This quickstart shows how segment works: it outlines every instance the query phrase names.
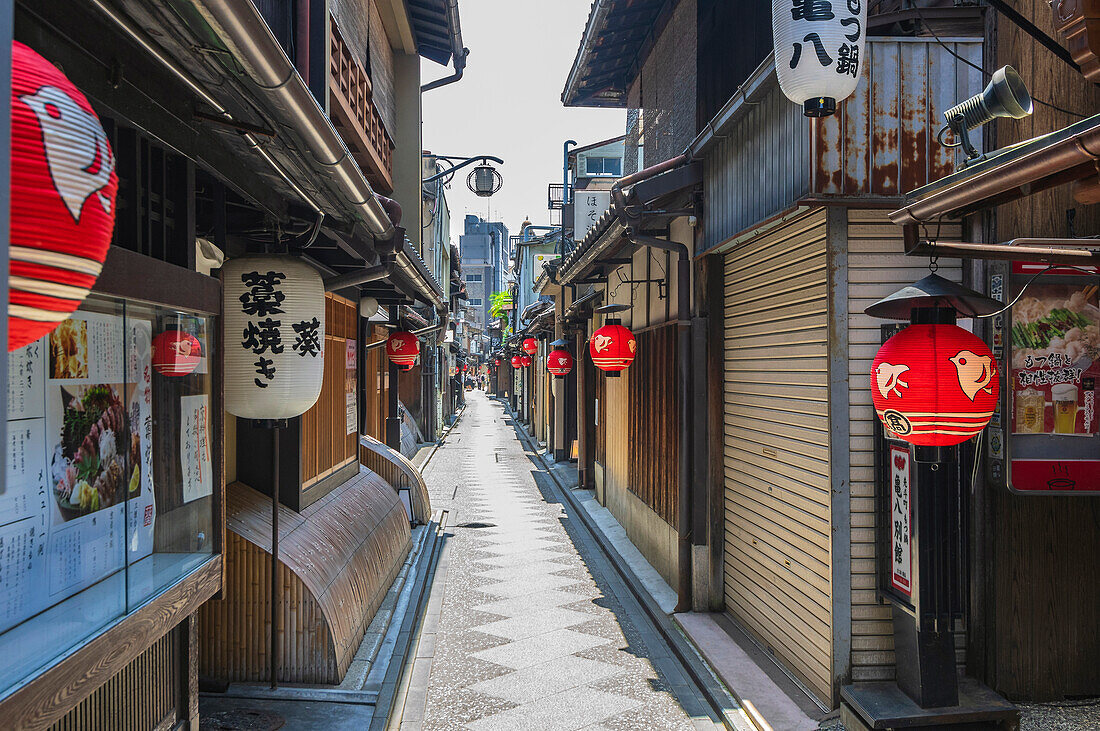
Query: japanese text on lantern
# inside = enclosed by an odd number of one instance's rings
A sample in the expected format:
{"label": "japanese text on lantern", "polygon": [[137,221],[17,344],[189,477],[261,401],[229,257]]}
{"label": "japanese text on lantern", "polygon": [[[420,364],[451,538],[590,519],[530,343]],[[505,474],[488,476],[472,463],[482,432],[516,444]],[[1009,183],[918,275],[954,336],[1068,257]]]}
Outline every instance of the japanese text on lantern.
{"label": "japanese text on lantern", "polygon": [[[258,388],[266,388],[275,377],[276,371],[274,355],[282,354],[285,348],[282,337],[282,321],[271,316],[285,313],[281,306],[286,296],[280,287],[286,276],[284,272],[268,271],[264,273],[254,271],[241,274],[241,280],[249,289],[239,297],[242,307],[242,312],[250,318],[242,332],[241,347],[252,352],[258,358],[254,363],[256,376],[253,380]],[[320,321],[315,317],[311,319],[290,324],[296,337],[291,349],[300,356],[317,357],[321,351],[320,334]]]}
{"label": "japanese text on lantern", "polygon": [[[801,42],[794,42],[790,68],[795,70],[803,60],[803,44],[811,46],[817,61],[823,67],[835,66],[836,73],[856,77],[859,72],[859,49],[858,42],[862,34],[860,18],[862,0],[790,0],[792,20],[806,22],[808,31]],[[839,18],[840,25],[847,31],[843,36],[849,43],[841,43],[836,49],[827,48],[819,33],[812,30],[814,23],[833,23]]]}
{"label": "japanese text on lantern", "polygon": [[906,596],[911,596],[911,543],[910,456],[908,449],[891,444],[889,451],[890,467],[889,497],[891,506],[891,586]]}

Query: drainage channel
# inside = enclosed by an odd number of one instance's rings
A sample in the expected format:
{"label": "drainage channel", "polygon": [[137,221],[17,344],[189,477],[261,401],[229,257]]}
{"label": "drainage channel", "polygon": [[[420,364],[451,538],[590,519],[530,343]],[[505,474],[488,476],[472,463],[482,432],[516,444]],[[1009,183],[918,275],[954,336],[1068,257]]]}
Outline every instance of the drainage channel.
{"label": "drainage channel", "polygon": [[705,701],[715,729],[727,729],[731,731],[760,731],[760,727],[751,720],[749,715],[715,675],[703,657],[644,588],[614,547],[599,529],[571,489],[560,482],[522,428],[516,427],[516,431],[529,453],[534,455],[560,503],[567,507],[567,531],[586,561],[595,565],[611,587],[620,603],[635,622],[639,631],[649,638],[659,638],[667,655],[666,662],[673,666],[664,668],[689,680],[698,696]]}

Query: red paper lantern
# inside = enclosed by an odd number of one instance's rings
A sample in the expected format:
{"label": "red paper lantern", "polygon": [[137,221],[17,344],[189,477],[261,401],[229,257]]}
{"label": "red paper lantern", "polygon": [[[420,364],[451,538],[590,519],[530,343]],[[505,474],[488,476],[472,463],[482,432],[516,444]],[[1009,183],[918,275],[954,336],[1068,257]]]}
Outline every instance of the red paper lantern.
{"label": "red paper lantern", "polygon": [[521,368],[523,364],[521,357],[517,355],[512,357],[511,362],[512,368],[515,369]]}
{"label": "red paper lantern", "polygon": [[573,367],[573,358],[568,351],[558,349],[551,352],[547,357],[547,368],[555,377],[563,377],[569,374]]}
{"label": "red paper lantern", "polygon": [[494,364],[495,366],[499,366],[501,365],[501,361],[499,358],[494,360]]}
{"label": "red paper lantern", "polygon": [[984,342],[973,334],[955,325],[941,324],[919,324],[909,326],[883,344],[873,361],[871,375],[873,404],[888,434],[918,445],[931,446],[947,446],[960,443],[978,434],[988,423],[997,404],[999,380],[996,360]]}
{"label": "red paper lantern", "polygon": [[389,336],[386,346],[386,353],[390,360],[402,370],[407,371],[413,367],[420,350],[418,339],[411,333],[403,331],[396,331]]}
{"label": "red paper lantern", "polygon": [[614,373],[626,369],[634,359],[636,350],[636,341],[630,330],[620,324],[609,324],[602,327],[595,332],[589,342],[589,349],[591,357],[595,365],[602,370]]}
{"label": "red paper lantern", "polygon": [[532,355],[536,353],[538,349],[538,345],[537,341],[533,338],[528,338],[523,341],[522,348],[527,354]]}
{"label": "red paper lantern", "polygon": [[531,366],[533,362],[532,358],[528,355],[522,355],[521,358],[521,364],[523,367],[527,367]]}
{"label": "red paper lantern", "polygon": [[202,355],[200,342],[194,335],[178,330],[166,330],[155,337],[152,342],[152,364],[155,370],[163,376],[172,377],[180,377],[192,373],[200,362]]}
{"label": "red paper lantern", "polygon": [[113,231],[118,180],[115,170],[115,159],[102,126],[84,95],[52,64],[22,43],[13,42],[12,51],[9,321],[8,352],[15,350],[49,333],[79,307],[99,275],[109,247]]}

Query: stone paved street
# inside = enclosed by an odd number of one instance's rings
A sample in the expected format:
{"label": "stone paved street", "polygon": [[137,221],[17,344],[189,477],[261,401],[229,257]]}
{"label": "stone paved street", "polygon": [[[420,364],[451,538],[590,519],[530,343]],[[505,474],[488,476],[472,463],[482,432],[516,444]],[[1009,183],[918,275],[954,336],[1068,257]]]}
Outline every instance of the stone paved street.
{"label": "stone paved street", "polygon": [[566,731],[570,729],[714,729],[696,692],[665,653],[649,626],[627,613],[603,572],[591,545],[574,545],[579,527],[571,524],[567,508],[558,502],[550,478],[525,451],[501,405],[474,391],[461,421],[429,463],[425,472],[434,508],[450,510],[450,533],[433,590],[433,603],[443,591],[423,724],[424,729]]}

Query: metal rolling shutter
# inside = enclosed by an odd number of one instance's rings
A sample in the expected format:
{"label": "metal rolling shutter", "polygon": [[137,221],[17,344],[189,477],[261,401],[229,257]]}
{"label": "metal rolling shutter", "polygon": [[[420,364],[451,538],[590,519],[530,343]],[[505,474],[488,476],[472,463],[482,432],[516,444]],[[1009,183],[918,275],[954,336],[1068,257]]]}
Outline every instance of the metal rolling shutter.
{"label": "metal rolling shutter", "polygon": [[758,638],[819,700],[832,703],[829,426],[828,413],[828,275],[826,263],[826,212],[814,210],[732,250],[725,256],[725,372],[724,393],[725,541],[725,595],[727,611]]}

